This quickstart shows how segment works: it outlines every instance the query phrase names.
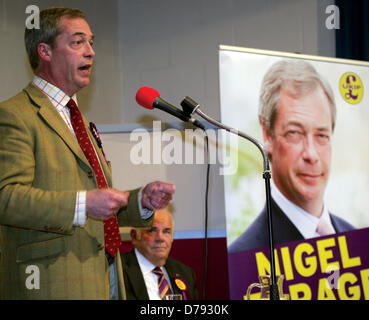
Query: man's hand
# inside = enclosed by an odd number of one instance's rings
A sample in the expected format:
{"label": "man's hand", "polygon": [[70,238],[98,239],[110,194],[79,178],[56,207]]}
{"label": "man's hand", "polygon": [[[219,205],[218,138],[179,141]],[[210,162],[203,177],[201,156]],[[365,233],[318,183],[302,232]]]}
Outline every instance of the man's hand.
{"label": "man's hand", "polygon": [[114,189],[95,189],[86,192],[86,212],[87,216],[99,220],[106,220],[116,215],[119,210],[123,207],[127,206],[128,202],[129,192],[125,192]]}
{"label": "man's hand", "polygon": [[142,195],[142,206],[147,208],[151,210],[156,210],[165,208],[169,204],[173,197],[175,191],[175,187],[173,184],[162,182],[157,181],[147,184],[143,190]]}

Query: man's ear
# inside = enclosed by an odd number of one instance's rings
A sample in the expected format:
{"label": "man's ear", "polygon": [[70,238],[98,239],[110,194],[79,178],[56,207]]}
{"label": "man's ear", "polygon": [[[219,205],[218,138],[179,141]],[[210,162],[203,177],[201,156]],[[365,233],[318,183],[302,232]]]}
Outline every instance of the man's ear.
{"label": "man's ear", "polygon": [[141,239],[141,231],[136,229],[132,228],[130,232],[131,241],[140,241]]}
{"label": "man's ear", "polygon": [[264,143],[265,151],[266,151],[268,155],[272,155],[272,139],[273,139],[270,133],[266,128],[263,122],[262,126],[262,130]]}
{"label": "man's ear", "polygon": [[41,60],[48,62],[52,61],[51,60],[52,52],[50,45],[49,45],[45,43],[39,43],[37,47],[38,54]]}
{"label": "man's ear", "polygon": [[131,229],[130,233],[131,241],[136,239],[137,235],[137,233],[135,229]]}

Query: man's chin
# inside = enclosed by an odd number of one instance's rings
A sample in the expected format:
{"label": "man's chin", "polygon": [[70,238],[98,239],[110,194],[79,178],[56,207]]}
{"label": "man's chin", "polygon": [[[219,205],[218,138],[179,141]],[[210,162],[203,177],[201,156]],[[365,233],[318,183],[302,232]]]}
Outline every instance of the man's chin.
{"label": "man's chin", "polygon": [[155,254],[154,254],[157,259],[166,259],[168,255],[168,254],[167,250],[155,250]]}
{"label": "man's chin", "polygon": [[90,84],[90,80],[88,79],[85,80],[80,82],[80,89],[82,89]]}
{"label": "man's chin", "polygon": [[316,200],[322,198],[322,188],[305,188],[302,190],[300,190],[300,197],[303,201],[307,202]]}
{"label": "man's chin", "polygon": [[153,256],[152,257],[151,261],[155,261],[154,265],[159,265],[161,266],[165,264],[168,257],[169,256],[165,254],[161,255],[162,254],[158,255],[157,254]]}
{"label": "man's chin", "polygon": [[89,85],[90,83],[90,78],[88,77],[78,77],[78,78],[76,82],[76,83],[79,88],[79,90],[80,90]]}

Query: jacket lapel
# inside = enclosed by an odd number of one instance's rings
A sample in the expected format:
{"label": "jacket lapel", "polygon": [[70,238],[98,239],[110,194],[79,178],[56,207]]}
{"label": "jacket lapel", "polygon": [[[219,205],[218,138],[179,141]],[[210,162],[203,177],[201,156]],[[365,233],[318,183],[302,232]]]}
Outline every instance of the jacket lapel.
{"label": "jacket lapel", "polygon": [[56,109],[45,95],[37,88],[30,84],[24,90],[32,101],[35,106],[39,108],[39,114],[45,121],[64,141],[68,146],[75,154],[81,160],[88,165],[88,161],[84,155],[77,141],[74,136],[68,128]]}
{"label": "jacket lapel", "polygon": [[[39,108],[39,114],[44,120],[63,140],[66,144],[77,157],[90,168],[89,162],[83,153],[75,137],[71,132],[58,112],[47,97],[37,88],[30,84],[24,90],[27,94],[35,106]],[[97,146],[96,142],[91,134],[87,120],[83,116],[84,123],[90,138],[98,155],[100,161],[107,180],[109,185],[111,185],[111,174],[110,170],[103,157],[101,152]]]}
{"label": "jacket lapel", "polygon": [[134,251],[130,251],[125,257],[126,261],[125,267],[125,271],[127,274],[128,278],[130,282],[130,286],[133,292],[133,295],[139,300],[149,300],[149,296],[148,295],[147,290],[143,276],[138,262],[135,254]]}
{"label": "jacket lapel", "polygon": [[180,276],[176,273],[175,273],[174,269],[170,261],[170,259],[167,259],[167,261],[165,265],[165,268],[167,272],[170,279],[172,289],[174,290],[173,294],[182,294],[182,293],[179,289],[175,283],[174,279],[176,276]]}
{"label": "jacket lapel", "polygon": [[88,121],[85,119],[83,115],[82,114],[83,119],[87,132],[97,154],[106,179],[109,186],[112,186],[112,176],[111,169],[104,156],[95,139],[91,131],[90,125]]}
{"label": "jacket lapel", "polygon": [[[276,244],[298,240],[303,240],[304,238],[303,236],[297,228],[286,215],[279,207],[276,203],[272,197],[271,202],[271,208],[273,216],[273,227],[274,243]],[[264,213],[265,217],[267,216],[266,208],[264,208]],[[264,222],[268,220],[265,218]]]}

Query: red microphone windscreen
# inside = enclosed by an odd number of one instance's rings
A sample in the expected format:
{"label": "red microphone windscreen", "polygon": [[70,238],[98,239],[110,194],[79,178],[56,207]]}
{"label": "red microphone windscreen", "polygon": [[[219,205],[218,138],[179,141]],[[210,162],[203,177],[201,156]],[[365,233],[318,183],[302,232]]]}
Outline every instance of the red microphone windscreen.
{"label": "red microphone windscreen", "polygon": [[155,99],[160,96],[160,93],[156,90],[152,88],[148,87],[142,87],[137,91],[136,96],[136,100],[139,105],[148,109],[154,109],[153,104]]}

